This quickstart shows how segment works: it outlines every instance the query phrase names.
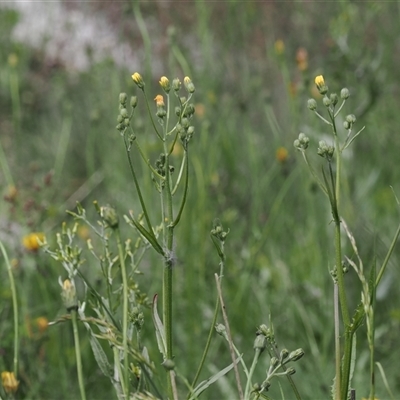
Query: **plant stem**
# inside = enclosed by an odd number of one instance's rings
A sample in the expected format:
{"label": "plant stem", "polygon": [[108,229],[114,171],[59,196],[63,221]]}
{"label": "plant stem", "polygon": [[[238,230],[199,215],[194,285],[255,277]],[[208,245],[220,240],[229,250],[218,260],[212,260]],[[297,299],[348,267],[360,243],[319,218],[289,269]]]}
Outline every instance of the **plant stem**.
{"label": "plant stem", "polygon": [[80,347],[79,335],[77,323],[77,310],[73,309],[71,311],[71,316],[73,327],[74,340],[77,365],[78,381],[80,390],[81,398],[82,400],[86,400],[85,388],[84,387],[82,367]]}
{"label": "plant stem", "polygon": [[128,342],[128,281],[126,271],[125,259],[122,246],[119,229],[116,228],[117,244],[119,255],[121,269],[123,290],[123,314],[122,316],[123,320],[122,327],[123,347],[124,369],[124,392],[129,398],[129,377]]}
{"label": "plant stem", "polygon": [[340,334],[340,326],[339,307],[338,288],[337,283],[334,283],[334,310],[335,332],[335,364],[336,368],[335,370],[336,374],[335,389],[335,395],[336,393],[335,399],[340,400],[341,386],[341,357]]}
{"label": "plant stem", "polygon": [[9,261],[7,253],[4,247],[2,242],[0,240],[0,245],[1,251],[5,260],[10,281],[10,285],[12,294],[12,298],[14,319],[14,350],[13,367],[13,371],[16,378],[18,374],[18,364],[19,342],[19,338],[18,309],[16,289],[11,265]]}

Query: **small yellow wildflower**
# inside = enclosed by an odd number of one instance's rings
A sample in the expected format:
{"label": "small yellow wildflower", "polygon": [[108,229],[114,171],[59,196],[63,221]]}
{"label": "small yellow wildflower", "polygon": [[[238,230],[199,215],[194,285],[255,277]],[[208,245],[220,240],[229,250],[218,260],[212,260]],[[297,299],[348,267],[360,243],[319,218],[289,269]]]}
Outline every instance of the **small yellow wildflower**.
{"label": "small yellow wildflower", "polygon": [[18,191],[16,187],[14,185],[10,185],[7,189],[7,193],[4,195],[4,199],[7,201],[12,203],[16,201],[18,195]]}
{"label": "small yellow wildflower", "polygon": [[16,67],[18,63],[18,57],[15,53],[11,53],[10,55],[9,53],[8,59],[8,63],[10,67]]}
{"label": "small yellow wildflower", "polygon": [[6,393],[14,393],[18,390],[19,381],[17,381],[13,372],[4,371],[1,373],[2,383],[2,384]]}
{"label": "small yellow wildflower", "polygon": [[44,233],[40,232],[34,232],[24,236],[22,239],[23,246],[28,250],[31,251],[36,251],[38,250],[40,246],[40,242],[44,241],[45,237]]}
{"label": "small yellow wildflower", "polygon": [[284,147],[279,147],[276,151],[275,157],[278,162],[283,163],[287,161],[288,157],[288,150]]}
{"label": "small yellow wildflower", "polygon": [[144,86],[144,82],[142,76],[137,72],[135,72],[132,76],[133,81],[137,84],[138,87],[142,89]]}
{"label": "small yellow wildflower", "polygon": [[170,93],[169,92],[171,88],[170,83],[167,77],[163,76],[162,75],[159,82],[161,86],[166,93]]}
{"label": "small yellow wildflower", "polygon": [[40,333],[42,334],[47,330],[48,326],[48,319],[45,317],[39,317],[37,318],[36,319],[36,324]]}
{"label": "small yellow wildflower", "polygon": [[308,53],[306,49],[302,47],[300,47],[297,51],[296,56],[296,60],[297,66],[300,71],[304,71],[307,70],[308,66]]}
{"label": "small yellow wildflower", "polygon": [[277,55],[281,55],[283,54],[285,50],[285,46],[283,40],[279,39],[277,40],[276,40],[274,45],[275,51],[275,52]]}
{"label": "small yellow wildflower", "polygon": [[157,95],[154,99],[156,102],[157,107],[163,107],[165,106],[163,96],[161,95]]}

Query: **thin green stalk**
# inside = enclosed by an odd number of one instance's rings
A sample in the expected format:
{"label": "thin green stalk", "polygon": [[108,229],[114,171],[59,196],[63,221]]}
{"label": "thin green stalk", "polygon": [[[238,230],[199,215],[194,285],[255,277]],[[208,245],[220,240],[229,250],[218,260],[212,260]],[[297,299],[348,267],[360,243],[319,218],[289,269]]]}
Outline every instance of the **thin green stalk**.
{"label": "thin green stalk", "polygon": [[375,286],[377,287],[380,282],[381,279],[391,256],[400,234],[400,223],[391,243],[390,247],[377,276]]}
{"label": "thin green stalk", "polygon": [[[219,311],[220,303],[219,297],[217,294],[216,306],[215,304],[214,314],[207,340],[202,356],[200,363],[192,383],[190,387],[194,388],[198,380],[210,347],[212,338],[214,333],[216,323]],[[214,245],[215,244],[220,255],[220,273],[219,278],[221,283],[223,277],[223,273],[225,262],[225,256],[224,252],[223,243],[221,243],[218,246],[213,239]],[[189,392],[187,400],[191,397]]]}
{"label": "thin green stalk", "polygon": [[246,388],[245,386],[244,400],[246,400],[250,399],[251,383],[251,379],[253,375],[259,358],[261,354],[261,349],[256,347],[253,360],[247,379]]}
{"label": "thin green stalk", "polygon": [[[134,181],[135,186],[143,212],[148,228],[148,232],[151,236],[154,241],[154,242],[158,244],[157,240],[154,234],[153,230],[147,210],[141,191],[139,183],[136,174],[134,170],[133,165],[130,154],[130,152],[128,149],[128,145],[126,141],[126,138],[124,136],[124,142],[128,159],[129,164],[131,173]],[[155,249],[158,251],[156,247]]]}
{"label": "thin green stalk", "polygon": [[4,176],[8,186],[11,187],[11,186],[15,187],[14,181],[6,158],[3,147],[0,140],[0,165]]}
{"label": "thin green stalk", "polygon": [[11,265],[9,261],[7,253],[4,247],[2,242],[0,240],[0,245],[1,251],[5,260],[9,277],[12,296],[13,309],[14,321],[14,350],[13,367],[13,371],[16,378],[18,374],[18,364],[19,342],[19,328],[18,319],[19,321],[18,312],[17,296],[14,278]]}
{"label": "thin green stalk", "polygon": [[21,105],[19,89],[19,83],[18,74],[15,68],[12,68],[10,72],[10,88],[12,104],[13,117],[14,127],[15,131],[18,133],[20,127],[21,113]]}
{"label": "thin green stalk", "polygon": [[81,356],[79,336],[78,328],[77,323],[77,310],[72,308],[71,312],[71,316],[73,328],[74,340],[76,357],[77,365],[78,380],[81,397],[82,400],[86,400],[85,388],[84,387],[83,376]]}
{"label": "thin green stalk", "polygon": [[128,348],[128,281],[126,271],[125,259],[122,246],[119,229],[118,228],[115,230],[117,238],[117,244],[119,255],[121,269],[123,290],[123,314],[122,333],[123,341],[124,375],[124,393],[129,397],[129,371]]}
{"label": "thin green stalk", "polygon": [[[166,131],[164,131],[164,136],[163,140],[165,160],[165,185],[164,189],[165,193],[165,207],[164,224],[167,224],[165,234],[166,234],[165,243],[167,249],[164,259],[163,288],[163,320],[166,338],[167,358],[171,360],[173,359],[172,341],[172,291],[173,277],[172,273],[173,263],[173,242],[174,236],[173,213],[171,186],[171,181],[169,157],[166,139]],[[173,388],[175,387],[174,381],[175,375],[171,374],[167,374],[168,391],[170,398],[176,399]]]}
{"label": "thin green stalk", "polygon": [[336,400],[340,400],[341,386],[341,357],[340,334],[340,324],[339,307],[338,288],[337,283],[334,283],[334,317],[335,325],[334,323],[335,333],[335,369],[336,377],[335,386],[336,386],[335,390],[336,396],[335,395]]}

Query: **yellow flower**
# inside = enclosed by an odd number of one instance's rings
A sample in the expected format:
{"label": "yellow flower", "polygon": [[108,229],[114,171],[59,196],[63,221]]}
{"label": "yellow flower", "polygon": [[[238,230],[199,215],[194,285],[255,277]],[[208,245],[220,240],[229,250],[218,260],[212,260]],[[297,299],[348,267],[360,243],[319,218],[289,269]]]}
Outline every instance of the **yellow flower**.
{"label": "yellow flower", "polygon": [[276,40],[274,45],[275,51],[275,52],[277,55],[281,55],[283,54],[285,50],[285,46],[283,40],[279,39],[277,40]]}
{"label": "yellow flower", "polygon": [[2,384],[6,393],[14,393],[17,391],[19,383],[16,379],[13,372],[4,371],[1,373],[2,383]]}
{"label": "yellow flower", "polygon": [[46,239],[44,233],[40,232],[34,232],[24,236],[22,239],[23,246],[28,250],[31,251],[36,251],[40,248],[40,243],[38,242],[42,242]]}
{"label": "yellow flower", "polygon": [[14,67],[16,67],[18,63],[18,56],[14,53],[10,53],[12,54],[9,54],[8,58],[8,62],[9,66]]}
{"label": "yellow flower", "polygon": [[288,157],[288,152],[286,148],[284,147],[279,147],[276,151],[275,157],[278,162],[282,163],[286,162],[286,161]]}
{"label": "yellow flower", "polygon": [[133,81],[137,84],[138,87],[142,89],[144,86],[144,82],[142,76],[137,72],[135,72],[132,76]]}
{"label": "yellow flower", "polygon": [[170,89],[171,88],[170,83],[167,77],[163,76],[160,79],[159,83],[166,93],[169,93]]}
{"label": "yellow flower", "polygon": [[39,317],[37,318],[36,319],[36,324],[40,333],[44,333],[47,330],[48,326],[48,319],[45,317]]}
{"label": "yellow flower", "polygon": [[322,88],[325,84],[325,83],[324,79],[322,75],[320,75],[315,78],[315,83],[318,89]]}
{"label": "yellow flower", "polygon": [[165,106],[163,96],[161,95],[157,95],[154,99],[156,102],[157,107],[163,107]]}
{"label": "yellow flower", "polygon": [[302,47],[300,47],[297,51],[296,56],[296,60],[297,66],[300,71],[305,71],[308,67],[308,53],[306,49]]}

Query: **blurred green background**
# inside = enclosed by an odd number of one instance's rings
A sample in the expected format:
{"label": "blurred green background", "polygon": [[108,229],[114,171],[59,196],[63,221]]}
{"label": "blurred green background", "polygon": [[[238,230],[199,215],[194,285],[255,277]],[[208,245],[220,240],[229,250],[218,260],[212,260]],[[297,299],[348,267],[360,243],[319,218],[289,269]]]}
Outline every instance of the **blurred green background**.
{"label": "blurred green background", "polygon": [[[10,3],[0,6],[0,117],[1,171],[0,236],[15,267],[22,330],[19,399],[73,399],[79,397],[71,328],[64,324],[43,328],[40,321],[51,320],[64,313],[57,279],[66,273],[41,251],[27,251],[21,239],[31,232],[43,232],[52,244],[62,221],[73,222],[64,210],[73,209],[78,199],[95,219],[92,201],[115,204],[121,214],[139,209],[121,138],[115,128],[119,93],[139,94],[130,74],[137,71],[143,75],[150,97],[159,93],[159,77],[191,77],[196,87],[196,132],[191,144],[189,199],[176,237],[175,306],[175,351],[178,368],[191,379],[195,373],[210,324],[216,292],[213,273],[218,272],[218,258],[208,235],[217,216],[230,231],[226,245],[227,259],[224,294],[234,340],[247,362],[251,362],[256,327],[272,318],[279,346],[293,350],[301,346],[307,354],[296,366],[295,380],[304,399],[328,399],[334,370],[332,283],[329,272],[334,263],[333,230],[327,200],[315,185],[293,143],[301,131],[310,136],[315,155],[318,141],[330,132],[307,108],[307,98],[318,97],[313,85],[315,75],[323,74],[331,92],[347,87],[351,93],[343,114],[356,114],[358,128],[367,127],[346,154],[342,213],[355,236],[367,271],[375,260],[380,266],[398,223],[399,174],[400,36],[400,4],[371,2],[194,1]],[[399,340],[400,318],[399,253],[397,249],[377,293],[376,334],[376,360],[382,364],[395,398],[400,397]],[[0,271],[0,370],[11,370],[13,341],[11,294],[4,262]],[[89,399],[113,399],[113,389],[96,366],[88,341],[83,339],[84,369]],[[368,357],[365,326],[361,328],[357,338],[358,357],[353,385],[359,398],[368,395]],[[140,288],[150,296],[161,291],[161,259],[149,256],[141,266]],[[230,363],[228,347],[220,337],[215,337],[204,379]],[[161,152],[144,115],[137,113],[135,123],[142,131],[146,150],[153,161]],[[206,399],[236,399],[235,387],[229,375],[202,396]],[[161,358],[155,345],[150,310],[145,311],[145,342],[156,361]],[[347,279],[352,307],[360,300],[360,283],[352,270]],[[138,164],[147,199],[157,207],[157,196],[150,185],[148,171]],[[101,273],[89,257],[83,269],[96,279]],[[379,373],[376,378],[378,398],[388,398]],[[262,381],[268,364],[267,357],[257,370],[256,380]],[[271,395],[280,398],[279,385],[271,387]],[[89,232],[81,231],[83,246]],[[126,227],[126,236],[136,234]]]}

